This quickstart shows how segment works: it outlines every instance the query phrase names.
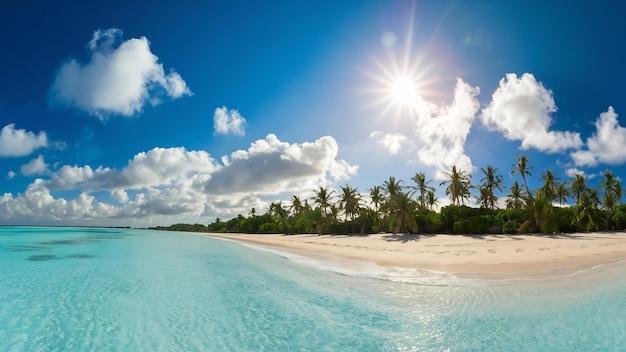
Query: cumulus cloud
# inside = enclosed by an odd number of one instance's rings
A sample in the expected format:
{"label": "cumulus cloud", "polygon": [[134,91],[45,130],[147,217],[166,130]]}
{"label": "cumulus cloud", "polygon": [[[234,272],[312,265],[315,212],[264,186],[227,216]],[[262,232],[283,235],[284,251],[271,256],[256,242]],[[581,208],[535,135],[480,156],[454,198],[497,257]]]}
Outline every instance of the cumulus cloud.
{"label": "cumulus cloud", "polygon": [[[264,139],[256,141],[246,150],[236,151],[225,157],[227,164],[220,164],[204,151],[189,151],[183,148],[155,148],[149,151],[136,154],[123,168],[117,169],[101,166],[94,168],[90,166],[65,165],[30,184],[26,190],[15,195],[8,193],[0,196],[0,223],[10,223],[49,224],[53,223],[146,226],[179,222],[204,222],[213,217],[231,217],[239,213],[246,213],[253,207],[258,210],[267,208],[267,197],[279,194],[313,190],[319,186],[346,179],[357,172],[357,167],[337,158],[338,146],[333,137],[323,137],[315,141],[300,144],[283,142],[273,135],[269,135]],[[61,190],[79,191],[79,195],[71,199],[58,196]],[[102,191],[109,192],[110,198],[102,199]],[[33,165],[41,165],[37,160]]]}
{"label": "cumulus cloud", "polygon": [[230,110],[225,107],[217,108],[215,109],[213,118],[214,122],[214,129],[215,133],[220,134],[230,134],[242,136],[246,133],[244,129],[246,121],[244,117],[240,114],[238,110]]}
{"label": "cumulus cloud", "polygon": [[554,153],[578,148],[583,144],[579,134],[571,132],[548,131],[553,122],[552,116],[557,110],[551,91],[547,90],[532,74],[526,73],[519,77],[512,73],[507,75],[500,81],[499,86],[493,94],[491,103],[482,112],[482,121],[486,127],[492,130],[502,132],[507,139],[522,141],[521,149],[535,148],[543,152]]}
{"label": "cumulus cloud", "polygon": [[72,58],[60,66],[51,88],[51,98],[53,102],[76,107],[102,119],[112,114],[131,116],[141,111],[147,103],[154,105],[160,103],[160,97],[165,95],[173,99],[192,94],[186,83],[179,74],[173,71],[166,73],[157,56],[151,52],[148,38],[142,37],[122,41],[122,31],[118,29],[96,30],[87,47],[89,58],[84,63]]}
{"label": "cumulus cloud", "polygon": [[436,168],[437,172],[435,177],[439,179],[443,178],[443,171],[448,171],[453,164],[459,169],[472,172],[474,167],[469,156],[465,154],[464,146],[479,107],[479,103],[476,98],[479,93],[479,88],[471,86],[458,78],[452,103],[448,105],[440,106],[424,102],[417,111],[416,139],[420,144],[418,148],[418,158],[420,162]]}
{"label": "cumulus cloud", "polygon": [[398,154],[404,149],[408,146],[408,138],[402,134],[396,133],[392,133],[388,134],[381,131],[375,131],[371,132],[369,137],[376,141],[378,143],[382,145],[389,153],[393,155]]}
{"label": "cumulus cloud", "polygon": [[13,179],[16,175],[17,174],[13,171],[8,171],[7,176],[6,175],[7,180],[9,180]]}
{"label": "cumulus cloud", "polygon": [[177,179],[200,173],[211,173],[219,167],[213,158],[206,151],[188,151],[184,148],[161,148],[157,147],[147,152],[141,152],[134,156],[122,170],[117,170],[101,166],[94,170],[88,165],[82,167],[65,165],[52,174],[46,185],[51,189],[79,189],[91,191],[96,190],[136,189],[167,184]]}
{"label": "cumulus cloud", "polygon": [[113,215],[115,211],[114,207],[95,201],[95,197],[82,193],[74,199],[69,201],[62,198],[55,198],[46,187],[42,179],[37,179],[30,184],[24,192],[15,197],[9,193],[4,194],[0,199],[0,220],[23,221],[30,223],[49,223],[54,221],[77,220],[89,220]]}
{"label": "cumulus cloud", "polygon": [[573,178],[577,175],[579,175],[586,176],[585,172],[576,168],[570,168],[566,169],[565,173],[568,177]]}
{"label": "cumulus cloud", "polygon": [[41,154],[37,158],[33,159],[28,163],[20,167],[20,173],[26,176],[37,175],[42,175],[49,172],[48,165]]}
{"label": "cumulus cloud", "polygon": [[0,157],[17,157],[29,155],[35,150],[39,148],[48,146],[48,139],[45,132],[41,131],[37,134],[23,129],[16,129],[14,124],[11,124],[4,126],[0,132]]}
{"label": "cumulus cloud", "polygon": [[577,166],[595,166],[599,163],[612,164],[614,165],[626,162],[626,151],[624,147],[626,144],[626,129],[619,124],[618,118],[618,114],[614,111],[613,107],[609,107],[607,111],[602,113],[595,122],[596,131],[587,141],[586,145],[587,149],[573,152],[571,156]]}
{"label": "cumulus cloud", "polygon": [[128,194],[125,190],[121,189],[116,189],[111,191],[111,197],[121,203],[127,203],[129,202],[129,198]]}
{"label": "cumulus cloud", "polygon": [[345,160],[337,160],[338,146],[334,138],[327,136],[321,138],[312,143],[308,142],[301,144],[282,142],[274,135],[270,134],[265,139],[255,141],[248,150],[239,150],[232,153],[228,159],[228,165],[215,172],[203,187],[205,192],[209,194],[230,194],[234,193],[263,194],[267,195],[315,189],[321,184],[326,184],[328,180],[337,181],[348,179],[352,175],[356,174],[358,166],[349,165]]}

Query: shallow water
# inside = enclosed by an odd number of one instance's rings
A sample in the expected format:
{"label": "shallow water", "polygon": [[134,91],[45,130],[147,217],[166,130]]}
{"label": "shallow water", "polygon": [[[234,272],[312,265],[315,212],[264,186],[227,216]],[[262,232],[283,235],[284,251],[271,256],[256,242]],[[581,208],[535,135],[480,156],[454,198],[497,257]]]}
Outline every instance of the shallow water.
{"label": "shallow water", "polygon": [[349,265],[315,261],[286,253],[266,250],[192,234],[136,230],[65,228],[0,228],[0,351],[165,350],[242,351],[303,351],[486,350],[494,351],[541,350],[626,350],[626,264],[618,263],[569,276],[538,280],[477,280],[459,279],[449,275],[419,271],[385,269],[364,263]]}

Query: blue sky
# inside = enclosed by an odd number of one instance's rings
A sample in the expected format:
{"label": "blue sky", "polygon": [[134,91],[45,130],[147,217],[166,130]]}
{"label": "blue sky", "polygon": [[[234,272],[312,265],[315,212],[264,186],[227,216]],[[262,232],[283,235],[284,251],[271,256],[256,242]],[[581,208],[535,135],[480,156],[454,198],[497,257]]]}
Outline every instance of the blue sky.
{"label": "blue sky", "polygon": [[[532,186],[537,186],[540,173],[550,168],[562,181],[583,172],[594,185],[606,168],[623,178],[626,155],[626,123],[619,119],[626,110],[624,91],[626,52],[621,44],[626,25],[621,17],[626,7],[619,1],[423,1],[343,1],[220,1],[173,3],[165,1],[113,1],[104,3],[68,2],[62,6],[41,0],[4,5],[0,15],[0,171],[0,224],[163,225],[179,222],[204,222],[267,209],[268,202],[286,200],[293,195],[308,197],[320,186],[335,188],[348,183],[363,192],[394,175],[409,185],[415,172],[424,172],[438,184],[443,172],[453,164],[471,173],[475,184],[482,178],[479,168],[494,165],[509,186],[516,178],[509,176],[517,155],[526,155],[533,169]],[[442,189],[437,190],[443,204],[447,203]]]}

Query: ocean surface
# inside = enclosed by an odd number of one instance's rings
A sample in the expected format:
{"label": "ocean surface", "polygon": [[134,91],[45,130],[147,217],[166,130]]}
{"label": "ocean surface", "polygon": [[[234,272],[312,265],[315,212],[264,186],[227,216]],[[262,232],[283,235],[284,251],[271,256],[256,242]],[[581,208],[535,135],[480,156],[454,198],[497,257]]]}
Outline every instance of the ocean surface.
{"label": "ocean surface", "polygon": [[119,229],[0,227],[0,351],[402,351],[425,350],[476,351],[626,351],[626,263],[622,262],[598,267],[572,275],[530,280],[469,280],[440,273],[382,268],[366,263],[344,263],[316,261],[280,251],[211,238],[195,234]]}

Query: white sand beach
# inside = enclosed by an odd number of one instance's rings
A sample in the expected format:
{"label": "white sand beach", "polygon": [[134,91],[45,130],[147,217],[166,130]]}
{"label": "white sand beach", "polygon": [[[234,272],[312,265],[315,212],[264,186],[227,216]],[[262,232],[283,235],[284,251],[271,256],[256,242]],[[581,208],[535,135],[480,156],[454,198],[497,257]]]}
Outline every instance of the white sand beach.
{"label": "white sand beach", "polygon": [[213,236],[289,250],[302,255],[316,258],[325,257],[336,257],[373,262],[379,265],[440,271],[467,277],[541,277],[556,274],[566,274],[626,259],[626,232],[614,233],[586,233],[543,235],[428,235],[374,234],[365,236],[311,235],[260,235],[238,234],[211,234]]}

